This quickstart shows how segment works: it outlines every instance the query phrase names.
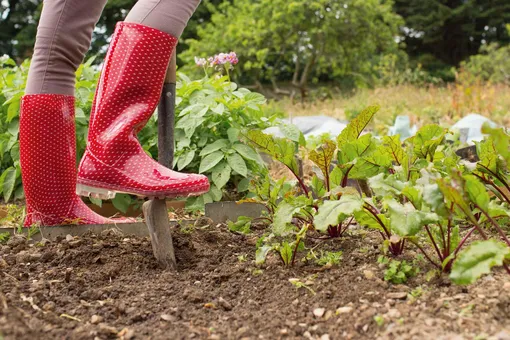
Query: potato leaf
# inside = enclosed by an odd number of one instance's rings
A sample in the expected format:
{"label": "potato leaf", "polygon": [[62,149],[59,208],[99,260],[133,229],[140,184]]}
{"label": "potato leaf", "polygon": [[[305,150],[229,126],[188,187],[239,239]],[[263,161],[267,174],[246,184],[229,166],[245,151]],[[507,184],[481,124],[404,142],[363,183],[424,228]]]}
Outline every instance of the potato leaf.
{"label": "potato leaf", "polygon": [[263,161],[260,156],[254,149],[247,145],[239,143],[236,143],[231,147],[235,150],[245,159],[257,162],[262,165]]}
{"label": "potato leaf", "polygon": [[221,151],[215,151],[202,159],[200,164],[199,173],[203,173],[211,169],[219,163],[224,157],[224,153]]}
{"label": "potato leaf", "polygon": [[125,194],[116,194],[115,198],[112,201],[112,203],[116,209],[117,209],[123,213],[126,213],[130,206],[132,202],[132,198],[129,195]]}
{"label": "potato leaf", "polygon": [[190,150],[185,153],[185,154],[180,156],[177,163],[177,167],[179,171],[180,171],[190,164],[193,160],[195,156],[195,150]]}
{"label": "potato leaf", "polygon": [[223,148],[228,146],[230,144],[229,140],[225,139],[219,139],[217,140],[211,144],[210,144],[203,148],[199,155],[203,157],[210,154]]}
{"label": "potato leaf", "polygon": [[239,174],[244,177],[247,177],[248,173],[246,163],[242,157],[238,153],[234,153],[227,156],[227,161],[229,166],[235,171]]}
{"label": "potato leaf", "polygon": [[223,188],[230,179],[231,171],[231,167],[224,161],[223,161],[218,164],[212,169],[212,175],[211,175],[213,183],[220,189]]}
{"label": "potato leaf", "polygon": [[3,193],[4,199],[7,203],[8,202],[13,192],[15,187],[16,177],[16,169],[11,167],[6,170],[5,171],[3,175],[2,173],[2,178],[5,175],[3,182]]}

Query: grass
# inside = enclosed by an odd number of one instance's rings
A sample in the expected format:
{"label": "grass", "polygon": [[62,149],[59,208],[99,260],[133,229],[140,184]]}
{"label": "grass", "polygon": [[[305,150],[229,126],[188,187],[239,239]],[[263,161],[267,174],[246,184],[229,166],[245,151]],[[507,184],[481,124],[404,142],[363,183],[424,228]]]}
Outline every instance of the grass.
{"label": "grass", "polygon": [[470,113],[479,113],[502,125],[510,126],[510,85],[494,85],[478,83],[468,84],[455,83],[444,86],[438,86],[418,87],[410,85],[358,90],[350,95],[333,95],[333,98],[304,104],[286,99],[272,103],[279,109],[293,116],[326,115],[341,119],[349,119],[355,116],[365,107],[372,104],[378,104],[382,107],[375,118],[375,129],[380,132],[385,132],[388,126],[392,126],[396,116],[401,115],[409,115],[412,122],[419,126],[429,123],[435,123],[445,126],[450,126],[462,117]]}

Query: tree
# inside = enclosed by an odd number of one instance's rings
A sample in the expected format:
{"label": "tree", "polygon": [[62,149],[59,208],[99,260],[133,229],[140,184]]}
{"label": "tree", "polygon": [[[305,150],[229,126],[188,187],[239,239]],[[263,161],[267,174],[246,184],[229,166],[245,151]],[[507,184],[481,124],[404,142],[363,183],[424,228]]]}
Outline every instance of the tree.
{"label": "tree", "polygon": [[0,56],[6,54],[19,59],[27,56],[27,51],[34,44],[36,31],[36,23],[39,17],[41,7],[38,1],[26,0],[2,0],[0,3]]}
{"label": "tree", "polygon": [[[18,60],[19,61],[32,55],[35,39],[37,26],[41,12],[42,4],[40,0],[0,0],[0,56],[6,54]],[[89,55],[100,55],[96,62],[100,62],[105,53],[108,40],[113,33],[116,23],[123,20],[129,11],[137,1],[135,0],[109,0],[106,5],[97,25],[97,28],[93,35]],[[202,5],[200,5],[189,22],[188,26],[184,32],[181,41],[196,37],[196,29],[210,18],[209,5],[213,8],[224,2],[228,2],[228,0],[204,0]],[[178,46],[178,53],[188,47],[183,43]]]}
{"label": "tree", "polygon": [[395,40],[399,26],[404,22],[392,10],[393,2],[382,0],[256,0],[233,0],[232,3],[224,3],[216,8],[209,6],[209,10],[213,13],[210,21],[197,29],[198,38],[187,41],[189,48],[182,57],[191,62],[194,56],[210,55],[223,51],[235,50],[242,60],[243,81],[258,81],[269,80],[275,83],[277,79],[288,79],[305,94],[308,82],[322,78],[347,78],[356,83],[370,83],[374,66],[382,54],[398,51],[398,46]]}
{"label": "tree", "polygon": [[408,53],[415,58],[429,54],[438,60],[450,66],[456,66],[471,55],[478,53],[481,46],[493,42],[498,42],[502,45],[508,44],[510,39],[504,24],[510,22],[510,1],[505,0],[395,0],[395,9],[405,20],[405,25],[402,30]]}

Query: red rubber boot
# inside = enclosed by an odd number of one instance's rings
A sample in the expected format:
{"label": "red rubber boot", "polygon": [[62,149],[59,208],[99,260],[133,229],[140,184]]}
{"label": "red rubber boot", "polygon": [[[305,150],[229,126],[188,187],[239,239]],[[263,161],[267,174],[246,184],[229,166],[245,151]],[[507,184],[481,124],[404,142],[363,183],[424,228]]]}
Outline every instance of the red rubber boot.
{"label": "red rubber boot", "polygon": [[178,39],[163,32],[143,25],[123,22],[117,24],[110,46],[96,93],[90,121],[87,149],[79,167],[76,193],[85,196],[94,196],[105,199],[114,197],[116,193],[126,193],[149,197],[170,197],[199,195],[205,193],[210,189],[207,177],[200,175],[178,173],[159,164],[145,153],[136,137],[153,113],[158,103],[170,58]]}
{"label": "red rubber boot", "polygon": [[21,101],[20,124],[20,160],[27,210],[24,226],[28,227],[34,225],[48,226],[70,224],[102,224],[128,221],[116,221],[105,218],[97,214],[88,208],[75,193],[76,181],[76,152],[74,110],[74,96],[47,94],[25,95]]}

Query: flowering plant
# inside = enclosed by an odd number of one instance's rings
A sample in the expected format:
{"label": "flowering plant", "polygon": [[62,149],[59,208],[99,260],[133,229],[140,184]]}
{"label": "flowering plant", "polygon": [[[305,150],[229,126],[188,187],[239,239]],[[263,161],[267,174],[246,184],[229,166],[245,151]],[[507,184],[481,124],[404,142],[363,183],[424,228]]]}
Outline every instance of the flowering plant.
{"label": "flowering plant", "polygon": [[203,67],[204,71],[207,78],[209,75],[207,69],[212,68],[218,71],[222,71],[224,69],[230,82],[230,76],[229,71],[233,69],[233,66],[239,62],[237,55],[234,51],[229,53],[220,53],[211,57],[205,58],[200,58],[195,56],[195,64],[199,67]]}

